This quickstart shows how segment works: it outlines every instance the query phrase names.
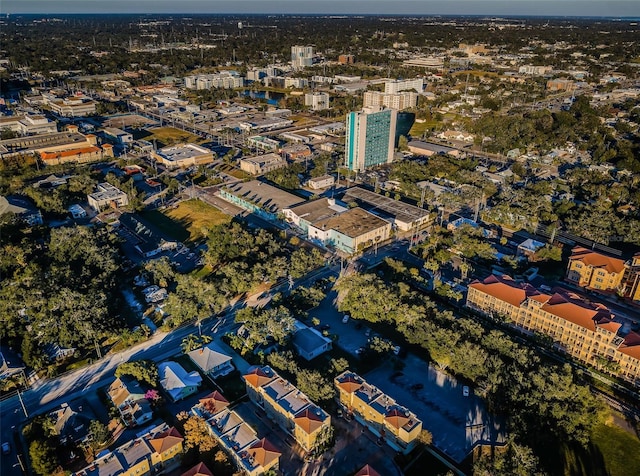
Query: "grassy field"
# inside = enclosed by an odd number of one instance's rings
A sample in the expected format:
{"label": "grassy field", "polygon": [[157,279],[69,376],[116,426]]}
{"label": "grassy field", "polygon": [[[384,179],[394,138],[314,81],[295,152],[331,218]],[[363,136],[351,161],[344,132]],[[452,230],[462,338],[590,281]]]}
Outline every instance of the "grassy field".
{"label": "grassy field", "polygon": [[187,232],[189,236],[188,240],[192,242],[200,239],[205,236],[202,230],[211,228],[214,226],[230,222],[231,217],[227,215],[215,208],[199,200],[187,200],[179,204],[177,208],[170,209],[165,211],[165,216],[181,225]]}
{"label": "grassy field", "polygon": [[152,141],[155,139],[158,147],[163,147],[174,144],[187,142],[198,143],[202,142],[204,140],[197,135],[172,127],[161,127],[155,128],[146,129],[147,135],[135,138],[138,139],[143,139],[148,141]]}
{"label": "grassy field", "polygon": [[431,131],[432,128],[437,128],[442,126],[442,123],[437,121],[426,121],[422,123],[415,122],[412,127],[409,133],[411,137],[418,138],[422,136],[425,131]]}
{"label": "grassy field", "polygon": [[640,475],[640,439],[617,427],[602,424],[597,427],[593,437],[593,442],[600,451],[604,460],[607,472],[611,476],[629,476]]}

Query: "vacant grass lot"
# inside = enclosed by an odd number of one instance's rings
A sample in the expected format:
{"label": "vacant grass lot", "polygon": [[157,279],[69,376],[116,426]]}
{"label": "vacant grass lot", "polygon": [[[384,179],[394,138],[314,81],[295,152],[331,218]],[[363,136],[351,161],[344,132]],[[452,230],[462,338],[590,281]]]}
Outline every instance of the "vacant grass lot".
{"label": "vacant grass lot", "polygon": [[611,476],[635,476],[640,475],[640,439],[617,427],[601,424],[596,429],[593,436],[593,442],[597,447],[602,455],[606,468],[607,473]]}
{"label": "vacant grass lot", "polygon": [[181,225],[188,232],[189,236],[188,241],[194,242],[204,238],[205,234],[203,230],[210,229],[217,225],[231,222],[231,217],[211,206],[199,200],[192,199],[180,203],[177,208],[169,209],[164,212],[167,217]]}
{"label": "vacant grass lot", "polygon": [[155,140],[158,147],[163,147],[174,144],[190,142],[193,143],[200,143],[204,140],[198,136],[183,130],[171,127],[160,127],[141,130],[139,138],[137,133],[135,139],[143,139],[151,142]]}

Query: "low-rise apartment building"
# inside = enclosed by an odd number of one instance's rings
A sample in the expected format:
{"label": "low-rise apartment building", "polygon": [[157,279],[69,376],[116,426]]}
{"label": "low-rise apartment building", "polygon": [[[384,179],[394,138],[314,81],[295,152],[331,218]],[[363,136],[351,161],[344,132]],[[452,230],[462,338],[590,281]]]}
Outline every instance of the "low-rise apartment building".
{"label": "low-rise apartment building", "polygon": [[206,420],[209,432],[232,457],[239,468],[249,476],[259,476],[271,469],[276,470],[279,465],[279,459],[282,453],[266,438],[259,439],[256,432],[235,411],[228,409],[229,403],[219,392],[215,391],[202,399],[191,409],[191,413]]}
{"label": "low-rise apartment building", "polygon": [[172,472],[179,467],[182,454],[184,437],[174,428],[164,423],[140,436],[99,457],[86,467],[74,473],[73,476],[114,476],[118,475],[127,476],[145,476],[165,474]]}
{"label": "low-rise apartment building", "polygon": [[400,405],[393,399],[374,386],[368,383],[361,377],[351,371],[347,370],[334,379],[334,384],[338,392],[338,401],[348,415],[352,415],[360,423],[365,426],[387,444],[395,450],[405,454],[409,453],[416,445],[422,429],[422,422],[408,409]]}
{"label": "low-rise apartment building", "polygon": [[251,401],[264,410],[271,419],[285,431],[295,438],[304,450],[311,451],[316,445],[319,438],[331,426],[331,419],[329,415],[316,405],[304,394],[290,383],[281,377],[272,369],[268,366],[251,368],[243,377],[246,385],[247,393]]}
{"label": "low-rise apartment building", "polygon": [[476,281],[469,286],[466,304],[469,308],[494,317],[502,316],[511,320],[516,327],[525,332],[540,332],[554,339],[556,348],[583,362],[611,372],[635,385],[640,386],[640,335],[634,332],[622,333],[622,324],[616,321],[613,313],[602,304],[592,302],[573,292],[560,288],[555,288],[549,293],[542,293],[528,283],[519,283],[507,276],[500,277],[492,275],[482,281]]}
{"label": "low-rise apartment building", "polygon": [[579,286],[600,291],[616,291],[621,289],[625,272],[625,263],[622,259],[614,258],[605,255],[582,247],[574,247],[569,260],[566,276],[567,281],[571,282]]}

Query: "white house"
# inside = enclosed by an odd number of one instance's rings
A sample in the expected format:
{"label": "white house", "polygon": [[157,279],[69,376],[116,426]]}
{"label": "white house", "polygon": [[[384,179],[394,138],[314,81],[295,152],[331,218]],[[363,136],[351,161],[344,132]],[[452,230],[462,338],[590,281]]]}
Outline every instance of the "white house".
{"label": "white house", "polygon": [[202,381],[202,377],[196,371],[189,373],[178,363],[173,361],[167,361],[158,365],[160,383],[162,387],[174,402],[181,400],[195,393]]}

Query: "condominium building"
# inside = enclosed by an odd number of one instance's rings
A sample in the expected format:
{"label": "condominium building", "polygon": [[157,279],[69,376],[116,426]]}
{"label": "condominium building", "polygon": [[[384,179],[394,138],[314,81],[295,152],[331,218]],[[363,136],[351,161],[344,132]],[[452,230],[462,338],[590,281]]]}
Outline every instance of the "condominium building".
{"label": "condominium building", "polygon": [[184,437],[174,428],[164,423],[137,437],[120,446],[113,451],[101,452],[98,458],[86,467],[72,474],[76,476],[103,476],[107,475],[140,476],[167,474],[177,469],[180,465],[183,449]]}
{"label": "condominium building", "polygon": [[621,289],[625,272],[625,263],[622,259],[614,258],[605,255],[582,247],[574,247],[570,256],[566,276],[567,280],[579,286],[589,288],[600,291],[615,291]]}
{"label": "condominium building", "polygon": [[334,385],[338,392],[338,401],[347,415],[352,415],[361,424],[365,426],[393,449],[407,455],[415,446],[422,429],[422,422],[408,409],[400,405],[393,399],[374,386],[368,383],[358,375],[348,370],[334,378]]}
{"label": "condominium building", "polygon": [[629,264],[627,268],[627,272],[625,277],[626,289],[626,295],[634,301],[640,301],[640,252],[639,254],[634,255]]}
{"label": "condominium building", "polygon": [[517,282],[507,276],[500,277],[492,275],[482,281],[476,281],[469,286],[466,305],[472,309],[494,317],[502,316],[511,320],[516,327],[525,332],[540,332],[554,339],[556,348],[583,362],[610,372],[640,387],[640,334],[632,331],[625,334],[622,330],[622,324],[616,321],[613,313],[602,304],[589,301],[577,294],[561,288],[555,288],[549,293],[542,293],[529,284]]}
{"label": "condominium building", "polygon": [[281,453],[267,438],[259,439],[255,430],[234,411],[229,409],[229,403],[223,395],[216,391],[201,399],[191,410],[191,413],[206,420],[209,432],[232,457],[239,468],[249,476],[255,476],[262,475],[270,469],[277,470]]}
{"label": "condominium building", "polygon": [[313,64],[314,52],[314,48],[311,46],[291,46],[291,64],[294,69],[300,69],[314,65]]}
{"label": "condominium building", "polygon": [[410,91],[395,93],[384,93],[377,91],[368,91],[364,93],[363,104],[364,107],[379,107],[383,106],[389,108],[400,110],[416,107],[418,94],[414,92]]}
{"label": "condominium building", "polygon": [[355,171],[361,171],[374,166],[389,163],[393,160],[397,117],[397,109],[383,109],[379,107],[369,107],[357,112],[352,112],[347,115],[346,128],[346,143],[345,166],[349,169]]}
{"label": "condominium building", "polygon": [[330,97],[328,93],[322,92],[314,92],[305,94],[305,106],[309,106],[313,110],[315,111],[328,109]]}
{"label": "condominium building", "polygon": [[307,451],[313,450],[318,439],[331,425],[331,418],[326,412],[309,400],[309,398],[289,382],[284,379],[268,366],[251,368],[243,377],[246,385],[247,393],[251,401],[264,410],[271,419],[282,429],[287,432]]}
{"label": "condominium building", "polygon": [[414,78],[416,79],[398,80],[390,81],[385,83],[385,94],[397,94],[398,92],[415,90],[417,93],[421,93],[424,89],[424,82],[423,78]]}
{"label": "condominium building", "polygon": [[215,74],[205,74],[186,76],[184,79],[186,88],[189,89],[203,90],[215,88],[220,88],[229,89],[241,87],[244,85],[244,77],[243,77],[232,71],[223,71]]}

